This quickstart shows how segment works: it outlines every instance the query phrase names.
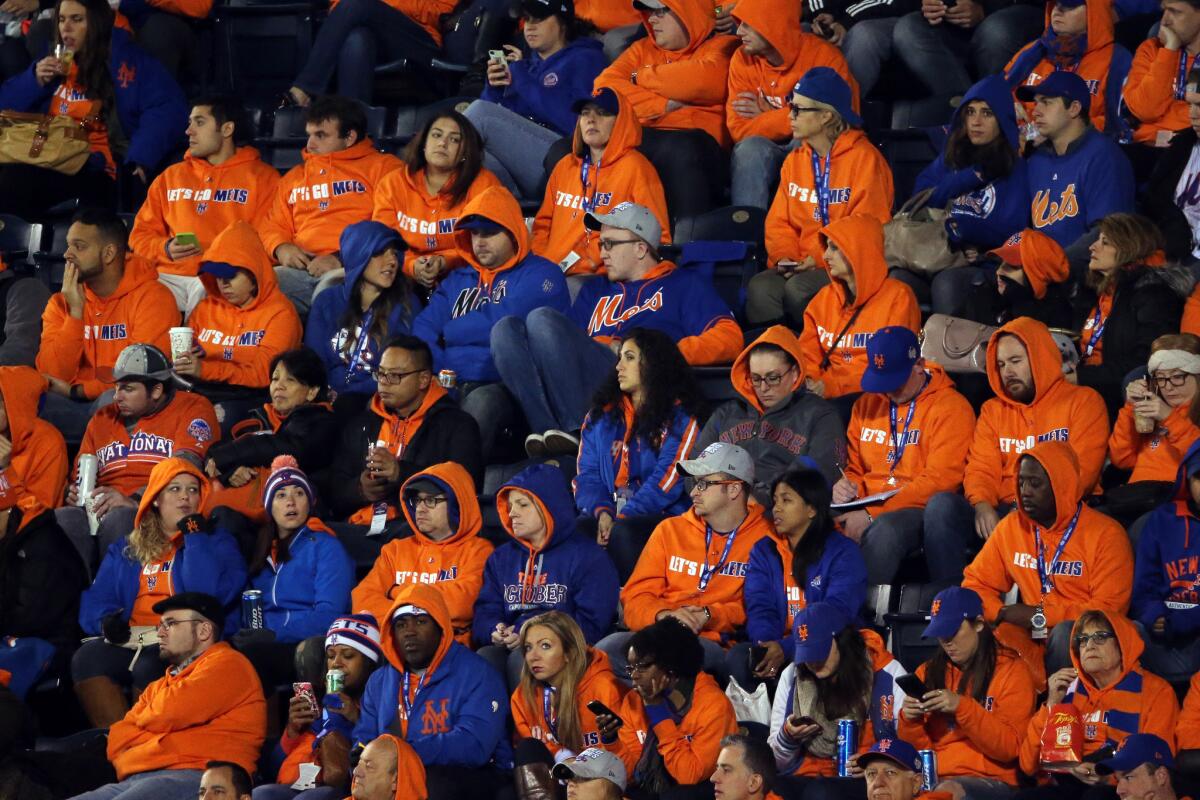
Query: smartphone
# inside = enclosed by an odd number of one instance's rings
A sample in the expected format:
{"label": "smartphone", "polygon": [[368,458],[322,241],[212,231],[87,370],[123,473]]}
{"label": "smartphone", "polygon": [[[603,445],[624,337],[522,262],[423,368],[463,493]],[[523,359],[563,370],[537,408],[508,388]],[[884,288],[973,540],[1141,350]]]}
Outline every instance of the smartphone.
{"label": "smartphone", "polygon": [[175,243],[182,246],[198,246],[198,240],[195,234],[190,232],[183,232],[175,234],[174,239]]}
{"label": "smartphone", "polygon": [[749,666],[752,673],[765,657],[768,649],[767,646],[753,645],[749,652]]}
{"label": "smartphone", "polygon": [[923,682],[914,674],[906,674],[895,679],[895,681],[905,693],[905,694],[919,701],[923,697],[930,691]]}
{"label": "smartphone", "polygon": [[504,50],[493,49],[488,51],[488,55],[489,61],[497,62],[501,64],[506,64],[506,58]]}
{"label": "smartphone", "polygon": [[797,727],[813,725],[819,725],[818,721],[811,717],[807,716],[790,716],[789,721],[792,725]]}
{"label": "smartphone", "polygon": [[618,717],[616,713],[610,709],[604,704],[597,700],[593,700],[586,703],[586,708],[595,715],[607,715],[616,719],[619,727],[623,725],[623,721]]}

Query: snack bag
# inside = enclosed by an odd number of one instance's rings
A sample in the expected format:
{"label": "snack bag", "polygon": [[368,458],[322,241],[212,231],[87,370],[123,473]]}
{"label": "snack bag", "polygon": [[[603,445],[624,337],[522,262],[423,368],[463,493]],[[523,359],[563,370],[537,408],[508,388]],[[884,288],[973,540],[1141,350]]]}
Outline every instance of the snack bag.
{"label": "snack bag", "polygon": [[1083,726],[1079,711],[1071,704],[1058,704],[1051,708],[1041,737],[1040,768],[1048,772],[1066,772],[1083,761]]}

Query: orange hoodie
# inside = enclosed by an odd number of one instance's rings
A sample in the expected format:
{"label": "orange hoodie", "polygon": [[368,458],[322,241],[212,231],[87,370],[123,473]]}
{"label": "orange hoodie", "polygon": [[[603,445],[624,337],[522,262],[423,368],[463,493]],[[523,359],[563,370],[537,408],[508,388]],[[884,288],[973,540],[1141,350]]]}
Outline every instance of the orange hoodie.
{"label": "orange hoodie", "polygon": [[1190,125],[1187,101],[1176,95],[1180,90],[1180,66],[1184,67],[1183,81],[1186,86],[1187,74],[1197,63],[1185,49],[1167,50],[1156,36],[1144,41],[1136,50],[1123,91],[1124,102],[1141,123],[1133,133],[1134,141],[1154,146],[1160,131],[1172,132],[1187,129]]}
{"label": "orange hoodie", "polygon": [[[770,65],[764,57],[746,55],[743,47],[739,47],[731,59],[727,84],[726,123],[735,143],[752,136],[762,136],[781,144],[791,141],[792,133],[788,104],[795,83],[812,67],[825,66],[833,69],[850,85],[853,109],[859,111],[858,86],[840,49],[820,37],[802,31],[796,0],[738,0],[732,14],[766,39],[783,59],[778,66]],[[744,92],[758,97],[760,90],[773,109],[752,118],[744,118],[735,111],[732,104]]]}
{"label": "orange hoodie", "polygon": [[[767,215],[765,226],[765,239],[769,266],[774,269],[780,260],[801,262],[810,257],[821,264],[824,244],[819,235],[822,228],[813,162],[815,153],[807,143],[788,154],[781,169],[780,184]],[[894,194],[892,171],[885,159],[861,130],[850,129],[838,136],[826,160],[816,156],[823,170],[828,169],[829,202],[828,213],[830,224],[852,215],[871,216],[882,224],[890,220]]]}
{"label": "orange hoodie", "polygon": [[[1140,666],[1139,659],[1144,650],[1144,643],[1133,623],[1121,615],[1106,611],[1105,615],[1116,636],[1121,655],[1121,677],[1114,683],[1104,688],[1097,687],[1082,666],[1077,653],[1072,646],[1072,664],[1079,676],[1071,686],[1063,702],[1073,705],[1082,717],[1084,736],[1082,751],[1085,757],[1110,744],[1120,745],[1130,734],[1143,733],[1157,735],[1174,751],[1179,707],[1175,692],[1168,683]],[[1042,705],[1030,721],[1020,748],[1020,765],[1023,772],[1032,775],[1038,773],[1041,740],[1049,715],[1048,706]],[[1072,638],[1080,631],[1077,623],[1072,631]]]}
{"label": "orange hoodie", "polygon": [[[935,493],[957,491],[961,483],[966,456],[975,419],[971,406],[940,367],[931,363],[926,365],[927,383],[913,401],[896,407],[896,430],[891,429],[891,402],[885,394],[865,393],[854,404],[848,429],[848,459],[844,475],[859,489],[860,496],[875,494],[898,486],[900,491],[878,507],[877,514],[905,508],[922,508]],[[896,452],[894,442],[906,441],[901,459],[893,471],[889,456]],[[908,416],[913,405],[911,424]]]}
{"label": "orange hoodie", "polygon": [[[413,533],[411,537],[393,540],[384,545],[371,570],[353,590],[351,607],[358,611],[368,611],[382,621],[393,601],[393,595],[399,588],[411,583],[431,584],[439,589],[449,610],[455,638],[469,647],[474,603],[482,584],[484,564],[494,548],[492,544],[477,535],[482,527],[482,519],[473,482],[464,468],[456,463],[445,462],[411,476],[400,489],[401,507]],[[445,539],[436,542],[418,530],[413,514],[404,498],[405,487],[416,481],[432,479],[445,485],[458,507],[458,528]]]}
{"label": "orange hoodie", "polygon": [[1196,672],[1191,679],[1188,690],[1178,722],[1177,733],[1177,742],[1178,750],[1200,749],[1200,672]]}
{"label": "orange hoodie", "polygon": [[[740,41],[733,36],[713,35],[715,17],[713,0],[663,0],[667,8],[679,18],[688,36],[688,43],[680,50],[666,50],[656,45],[648,11],[639,11],[648,36],[633,43],[595,80],[595,88],[612,88],[633,104],[638,120],[645,126],[668,130],[698,129],[707,133],[722,147],[727,148],[731,142],[724,120],[724,107],[730,58]],[[682,104],[680,108],[668,111],[670,101]]]}
{"label": "orange hoodie", "polygon": [[[278,184],[272,208],[257,225],[265,249],[273,261],[278,246],[291,242],[312,253],[323,255],[338,252],[341,232],[351,223],[371,218],[374,207],[374,193],[385,175],[401,167],[403,163],[394,156],[378,152],[370,139],[365,139],[346,149],[325,155],[315,155],[304,149],[302,163],[288,172]],[[417,0],[428,5],[441,4],[438,0]]]}
{"label": "orange hoodie", "polygon": [[123,276],[114,292],[105,298],[98,297],[85,283],[83,320],[70,316],[64,295],[60,292],[52,296],[42,315],[42,332],[36,363],[37,370],[73,385],[82,385],[85,396],[91,400],[112,387],[112,369],[121,351],[130,344],[139,343],[153,344],[165,353],[170,353],[168,329],[180,325],[180,315],[173,296],[168,288],[157,281],[154,266],[136,254],[126,251]]}
{"label": "orange hoodie", "polygon": [[[1046,569],[1051,572],[1052,590],[1042,598],[1036,530],[1039,526],[1019,507],[1000,521],[978,555],[964,571],[962,586],[976,591],[982,599],[985,618],[994,621],[1004,603],[1003,596],[1014,586],[1018,587],[1021,602],[1033,606],[1043,601],[1048,628],[1075,619],[1085,610],[1096,609],[1125,613],[1129,607],[1133,580],[1133,555],[1126,532],[1117,522],[1081,503],[1088,486],[1081,481],[1079,464],[1073,449],[1065,442],[1049,441],[1039,444],[1024,454],[1039,461],[1049,476],[1056,505],[1056,520],[1049,529],[1040,531]],[[1055,554],[1075,515],[1079,515],[1074,531],[1056,561]],[[1012,493],[1016,492],[1016,476],[1009,478]]]}
{"label": "orange hoodie", "polygon": [[[1076,386],[1063,379],[1061,355],[1046,326],[1032,318],[1022,317],[1011,321],[999,329],[989,342],[986,355],[988,380],[995,396],[985,402],[980,411],[968,457],[963,484],[965,496],[971,504],[986,502],[993,506],[1015,502],[1016,465],[1020,455],[1040,442],[1056,441],[1069,442],[1076,454],[1081,472],[1081,493],[1090,493],[1097,482],[1107,449],[1108,421],[1106,407],[1099,394],[1090,388]],[[1016,336],[1026,348],[1035,390],[1034,398],[1028,405],[1009,398],[1005,390],[996,365],[998,341],[1004,332]]]}
{"label": "orange hoodie", "polygon": [[1180,331],[1184,333],[1189,333],[1200,336],[1200,285],[1198,285],[1188,297],[1185,303],[1181,320]]}
{"label": "orange hoodie", "polygon": [[[744,624],[743,586],[751,551],[756,541],[771,534],[771,525],[759,504],[750,503],[744,522],[731,534],[733,541],[723,563],[722,556],[728,543],[728,536],[708,535],[707,525],[692,508],[683,514],[663,520],[655,529],[640,555],[635,568],[621,592],[625,625],[635,631],[651,625],[660,612],[691,605],[706,606],[712,616],[699,635],[717,642],[730,638],[736,628]],[[706,589],[699,588],[702,572],[715,568]]]}
{"label": "orange hoodie", "polygon": [[135,219],[129,238],[130,248],[155,265],[160,273],[195,276],[206,253],[178,261],[171,260],[165,251],[170,239],[178,233],[194,233],[203,252],[210,248],[217,234],[237,220],[255,223],[265,216],[273,204],[280,174],[262,160],[254,147],[239,147],[231,158],[219,165],[213,165],[207,160],[187,155],[183,161],[167,168],[150,186],[145,200]]}
{"label": "orange hoodie", "polygon": [[[601,742],[594,714],[586,705],[595,699],[614,711],[620,707],[626,692],[614,675],[611,663],[606,653],[594,648],[588,648],[588,662],[583,675],[574,689],[583,748],[598,747],[617,751],[617,744],[607,745]],[[551,691],[540,682],[535,682],[536,703],[529,703],[520,686],[512,693],[510,705],[516,739],[533,738],[543,742],[553,755],[558,753],[565,747],[556,738],[547,721],[542,694]],[[557,696],[553,702],[557,709]],[[558,715],[552,709],[552,716]]]}
{"label": "orange hoodie", "polygon": [[642,22],[641,16],[631,3],[615,2],[611,0],[579,0],[575,4],[575,12],[576,16],[591,23],[602,32],[607,32],[615,28],[638,24]]}
{"label": "orange hoodie", "polygon": [[670,222],[663,188],[657,170],[636,148],[642,141],[642,129],[627,99],[618,96],[619,108],[609,141],[598,164],[592,163],[588,149],[582,139],[582,117],[577,122],[572,141],[572,152],[557,163],[549,177],[543,202],[535,218],[532,230],[534,252],[563,267],[566,275],[582,275],[605,271],[601,257],[598,234],[585,228],[584,217],[587,209],[599,214],[606,213],[622,202],[632,202],[645,206],[654,214],[663,232],[663,244],[670,244]]}
{"label": "orange hoodie", "polygon": [[795,381],[789,390],[794,392],[804,385],[805,377],[803,358],[798,337],[785,325],[775,325],[768,328],[756,339],[745,347],[735,359],[730,371],[730,381],[734,390],[762,416],[768,412],[759,401],[750,377],[749,357],[754,348],[762,344],[774,345],[785,351],[797,364],[797,373]]}
{"label": "orange hoodie", "polygon": [[[444,16],[453,13],[457,5],[456,0],[385,0],[385,4],[398,11],[424,29],[432,38],[440,48],[442,42],[441,21]],[[331,12],[340,0],[333,0],[330,6]]]}
{"label": "orange hoodie", "polygon": [[204,351],[200,376],[202,380],[251,387],[266,387],[270,382],[269,367],[273,357],[300,345],[302,331],[300,321],[293,305],[279,289],[271,262],[253,226],[238,220],[219,234],[206,254],[205,261],[219,262],[250,271],[257,284],[257,293],[245,307],[237,308],[223,297],[212,274],[204,273],[200,276],[208,295],[190,312],[188,323],[195,333],[195,341]]}
{"label": "orange hoodie", "polygon": [[1200,436],[1200,429],[1190,420],[1190,403],[1174,409],[1163,422],[1157,423],[1154,432],[1147,434],[1138,433],[1135,427],[1132,406],[1126,404],[1121,407],[1108,442],[1109,454],[1112,464],[1121,469],[1133,469],[1129,482],[1150,481],[1174,481],[1185,453]]}
{"label": "orange hoodie", "polygon": [[[44,378],[34,369],[24,366],[0,366],[0,396],[7,421],[6,435],[12,446],[9,464],[0,473],[10,486],[14,487],[18,498],[33,496],[44,508],[55,508],[62,504],[68,469],[66,445],[62,435],[55,427],[37,416],[39,403],[47,384]],[[28,511],[24,516],[33,519]]]}
{"label": "orange hoodie", "polygon": [[835,244],[845,258],[854,277],[855,288],[852,295],[843,280],[835,279],[816,294],[805,310],[800,342],[805,376],[824,383],[824,398],[829,399],[861,391],[861,378],[867,366],[866,345],[871,336],[882,327],[897,325],[920,331],[920,311],[913,291],[905,284],[889,277],[884,255],[882,224],[875,218],[861,213],[834,221],[821,230],[818,259],[828,273],[830,269],[821,256],[827,240]]}

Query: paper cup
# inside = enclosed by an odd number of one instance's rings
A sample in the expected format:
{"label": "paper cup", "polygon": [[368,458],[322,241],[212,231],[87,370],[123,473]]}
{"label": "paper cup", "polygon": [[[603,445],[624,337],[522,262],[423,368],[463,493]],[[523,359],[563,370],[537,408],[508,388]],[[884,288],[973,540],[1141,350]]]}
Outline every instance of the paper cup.
{"label": "paper cup", "polygon": [[169,331],[172,361],[191,351],[194,337],[194,331],[189,327],[171,327]]}

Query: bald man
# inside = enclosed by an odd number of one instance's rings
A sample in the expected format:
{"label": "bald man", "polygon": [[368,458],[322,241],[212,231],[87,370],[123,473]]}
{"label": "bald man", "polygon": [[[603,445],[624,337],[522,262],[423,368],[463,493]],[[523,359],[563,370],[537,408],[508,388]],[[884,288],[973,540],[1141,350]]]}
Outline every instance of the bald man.
{"label": "bald man", "polygon": [[426,778],[424,768],[415,752],[409,744],[385,733],[366,745],[352,774],[351,797],[356,800],[427,800]]}

